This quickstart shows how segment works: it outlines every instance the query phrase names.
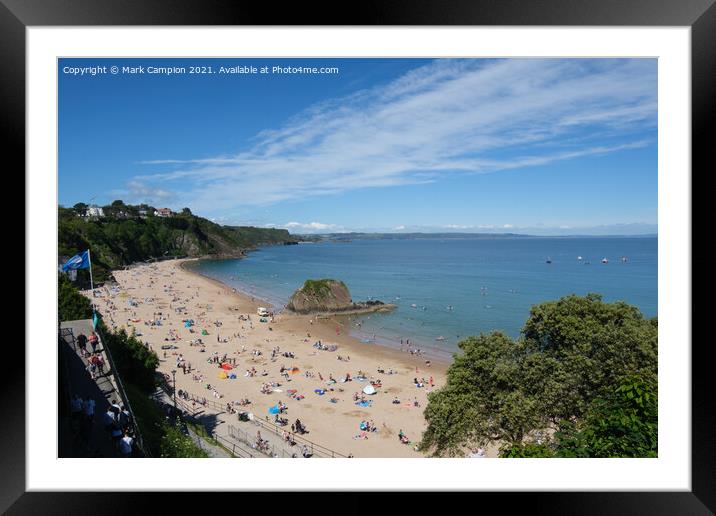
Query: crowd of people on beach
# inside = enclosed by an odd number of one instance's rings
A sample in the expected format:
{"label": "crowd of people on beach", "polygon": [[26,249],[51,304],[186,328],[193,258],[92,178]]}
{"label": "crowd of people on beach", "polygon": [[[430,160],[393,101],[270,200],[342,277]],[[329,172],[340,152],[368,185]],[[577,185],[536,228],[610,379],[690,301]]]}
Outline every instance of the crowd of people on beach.
{"label": "crowd of people on beach", "polygon": [[[269,396],[287,396],[292,403],[304,399],[304,395],[281,385],[296,379],[295,374],[323,385],[313,390],[318,395],[330,394],[325,399],[335,404],[350,396],[357,405],[369,408],[376,399],[375,394],[392,391],[383,387],[384,380],[381,376],[403,374],[398,368],[378,366],[376,372],[345,371],[341,374],[323,370],[300,370],[290,362],[298,360],[299,352],[294,349],[282,349],[273,337],[251,341],[249,332],[254,326],[251,315],[242,312],[239,308],[229,307],[234,326],[216,314],[211,302],[197,302],[200,297],[200,287],[186,285],[185,291],[178,287],[173,269],[163,272],[151,265],[152,283],[162,284],[164,296],[131,295],[128,288],[113,287],[107,291],[106,306],[116,320],[121,310],[128,314],[126,328],[133,331],[141,320],[136,309],[144,305],[152,305],[152,319],[144,322],[146,328],[165,342],[163,358],[172,362],[184,375],[191,374],[192,381],[203,384],[217,400],[225,397],[220,387],[206,382],[214,374],[200,366],[194,366],[185,358],[180,346],[184,343],[206,353],[207,343],[201,339],[215,332],[216,345],[229,348],[221,351],[212,351],[206,362],[211,369],[218,370],[219,379],[226,381],[239,381],[241,375],[249,380],[259,376],[268,377],[255,387],[259,393]],[[413,386],[427,393],[436,385],[432,376],[427,379],[420,377],[416,366]],[[234,401],[222,401],[226,408],[225,413],[235,414],[251,402],[244,396]],[[338,351],[338,345],[325,343],[316,338],[310,356]],[[424,357],[423,351],[407,338],[401,341],[401,350],[418,357]],[[403,410],[422,407],[416,395],[411,402],[403,404],[398,396],[393,396],[391,404]],[[273,422],[280,426],[286,426],[283,414],[289,409],[285,403],[278,400],[279,414],[275,414]],[[193,404],[207,405],[206,398],[194,396],[180,389],[179,396]],[[297,418],[291,429],[296,434],[308,433],[306,426]],[[343,395],[350,383],[365,382],[354,393]],[[349,354],[335,354],[336,361],[346,364],[352,362]],[[378,431],[372,421],[360,421],[368,433]],[[111,300],[119,296],[129,297],[125,307]],[[232,371],[243,364],[246,373],[237,375]],[[183,340],[182,331],[190,335],[200,333],[202,337],[196,336]],[[264,328],[275,322],[271,313],[271,321],[261,321]],[[299,338],[305,342],[313,342],[309,331],[305,339]],[[97,363],[94,368],[100,374],[104,366]],[[181,328],[172,325],[172,319],[179,321]],[[269,378],[278,372],[278,381]],[[425,359],[425,366],[430,367],[430,361]],[[374,391],[364,390],[369,385]],[[169,312],[165,310],[168,298]],[[242,331],[233,331],[239,325]],[[341,333],[340,328],[336,328],[337,334]]]}

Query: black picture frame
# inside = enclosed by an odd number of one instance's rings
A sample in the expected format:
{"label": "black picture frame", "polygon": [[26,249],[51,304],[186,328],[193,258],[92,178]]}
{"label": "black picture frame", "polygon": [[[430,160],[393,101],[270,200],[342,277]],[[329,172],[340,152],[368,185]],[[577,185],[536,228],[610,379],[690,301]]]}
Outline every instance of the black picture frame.
{"label": "black picture frame", "polygon": [[[188,0],[0,0],[0,100],[7,153],[16,156],[17,169],[25,167],[25,30],[31,26],[196,25],[383,25],[638,26],[691,26],[692,48],[692,185],[698,168],[707,175],[707,158],[713,145],[707,140],[716,110],[716,7],[713,0],[542,0],[364,1],[347,10],[345,5],[295,2],[278,8],[273,4],[217,0],[192,1]],[[711,366],[707,356],[709,343],[703,340],[692,345],[692,488],[691,492],[553,493],[509,493],[510,505],[525,504],[530,512],[557,514],[598,514],[619,513],[642,514],[712,514],[716,509],[716,447],[712,436],[716,435],[716,413],[710,384]],[[0,510],[12,514],[106,513],[126,514],[148,504],[149,494],[101,493],[25,493],[25,389],[24,367],[5,368],[2,377],[3,436],[0,440]],[[190,497],[186,494],[164,498],[161,502],[168,513],[174,504],[186,508]],[[342,506],[355,508],[353,493],[340,502]],[[418,507],[424,503],[424,497],[417,495],[410,499]],[[479,495],[488,498],[504,497],[505,493]],[[484,497],[479,506],[490,507]],[[77,489],[82,490],[82,481],[78,478]]]}

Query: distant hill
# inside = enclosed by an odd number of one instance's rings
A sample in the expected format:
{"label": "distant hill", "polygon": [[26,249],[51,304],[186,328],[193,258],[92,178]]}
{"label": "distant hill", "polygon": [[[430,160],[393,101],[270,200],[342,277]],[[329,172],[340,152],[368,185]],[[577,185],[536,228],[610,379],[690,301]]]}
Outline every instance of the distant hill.
{"label": "distant hill", "polygon": [[115,201],[110,205],[99,208],[80,204],[70,208],[58,207],[58,254],[61,261],[86,249],[91,249],[93,276],[97,282],[108,279],[108,271],[137,262],[170,257],[192,257],[209,256],[230,258],[241,256],[247,250],[266,244],[294,244],[297,240],[284,229],[262,228],[238,226],[223,226],[194,215],[186,208],[177,214],[166,210],[158,210],[148,205],[127,205],[120,201]]}
{"label": "distant hill", "polygon": [[309,235],[296,235],[303,241],[323,241],[327,240],[336,241],[365,240],[402,240],[425,239],[434,239],[438,238],[443,239],[491,239],[528,237],[529,235],[518,234],[514,233],[456,233],[452,232],[442,233],[423,233],[419,232],[409,233],[373,233],[350,232],[346,233],[315,234]]}

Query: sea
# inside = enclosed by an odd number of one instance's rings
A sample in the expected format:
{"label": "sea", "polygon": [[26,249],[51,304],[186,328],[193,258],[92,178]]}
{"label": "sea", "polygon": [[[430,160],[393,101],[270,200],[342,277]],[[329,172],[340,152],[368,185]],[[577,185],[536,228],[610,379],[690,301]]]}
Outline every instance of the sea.
{"label": "sea", "polygon": [[292,294],[306,279],[335,278],[346,283],[354,301],[377,300],[398,305],[391,313],[375,313],[352,317],[350,321],[352,333],[368,345],[374,343],[396,347],[407,340],[427,353],[450,355],[458,350],[457,343],[468,336],[499,330],[513,337],[518,337],[533,305],[571,294],[598,293],[608,302],[620,300],[638,307],[646,317],[657,316],[658,237],[517,237],[471,238],[362,239],[261,247],[241,259],[223,260],[203,260],[189,265],[196,271],[259,299],[280,312]]}

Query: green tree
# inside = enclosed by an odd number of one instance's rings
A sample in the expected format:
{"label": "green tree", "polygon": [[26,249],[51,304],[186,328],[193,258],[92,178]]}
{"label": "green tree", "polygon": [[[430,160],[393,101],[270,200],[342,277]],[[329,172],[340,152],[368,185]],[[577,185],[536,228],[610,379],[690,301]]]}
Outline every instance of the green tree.
{"label": "green tree", "polygon": [[156,383],[156,370],[159,364],[159,360],[155,352],[150,350],[133,335],[127,335],[126,330],[122,329],[116,332],[104,331],[104,341],[111,353],[116,366],[123,378],[140,389],[147,394],[153,393]]}
{"label": "green tree", "polygon": [[58,273],[58,317],[59,321],[66,321],[88,319],[92,318],[93,314],[91,303],[89,299],[81,294],[72,284],[67,275],[63,273]]}
{"label": "green tree", "polygon": [[562,457],[577,456],[604,457],[657,457],[658,449],[658,403],[656,390],[653,385],[641,378],[632,376],[622,379],[617,388],[610,391],[592,401],[582,422],[577,425],[568,423],[561,426],[560,431],[555,434],[557,445],[557,454]]}
{"label": "green tree", "polygon": [[494,441],[520,442],[528,431],[539,425],[540,415],[536,410],[538,405],[533,397],[527,396],[520,387],[520,377],[519,346],[507,336],[498,332],[465,339],[458,344],[463,353],[457,355],[448,372],[448,381],[444,387],[428,394],[428,404],[424,412],[428,425],[420,444],[420,448],[437,456],[461,456],[465,447],[481,446]]}
{"label": "green tree", "polygon": [[[599,442],[586,440],[589,434],[582,435],[584,421],[595,417],[597,399],[626,376],[638,377],[648,385],[656,385],[658,325],[656,319],[646,320],[637,309],[623,302],[604,303],[598,295],[590,294],[584,297],[572,296],[534,306],[524,326],[521,338],[514,340],[500,333],[471,337],[458,344],[461,350],[448,370],[446,386],[430,394],[424,414],[428,424],[419,447],[437,456],[461,456],[466,448],[499,442],[506,456],[535,456],[559,450],[546,439],[536,444],[535,433],[562,428],[564,442],[573,439],[572,448],[565,447],[562,453],[577,456],[596,453],[592,448]],[[644,453],[645,447],[634,448],[635,441],[624,445],[636,453]],[[577,430],[568,432],[571,424]]]}
{"label": "green tree", "polygon": [[73,207],[73,209],[77,215],[81,215],[81,216],[85,215],[86,212],[88,208],[88,205],[84,203],[80,202],[81,203],[76,203]]}
{"label": "green tree", "polygon": [[207,453],[196,445],[190,437],[184,434],[178,426],[173,424],[165,423],[164,428],[164,434],[161,441],[161,457],[170,458],[202,458],[209,457]]}

